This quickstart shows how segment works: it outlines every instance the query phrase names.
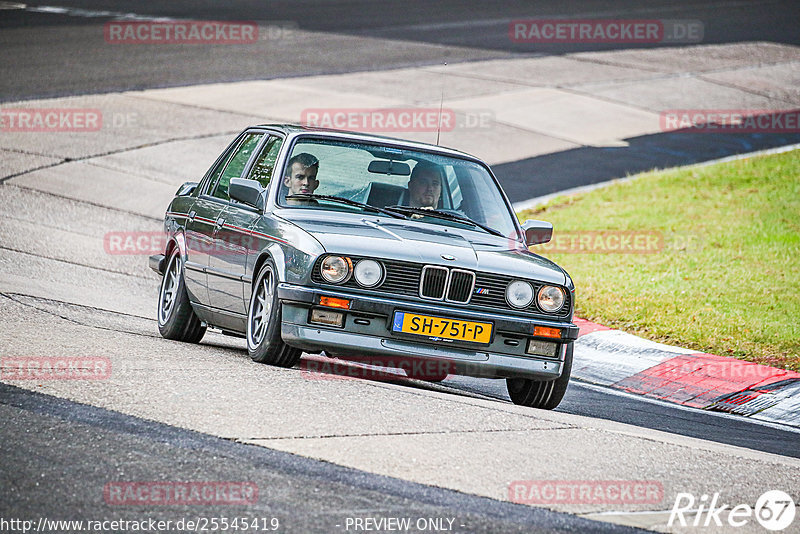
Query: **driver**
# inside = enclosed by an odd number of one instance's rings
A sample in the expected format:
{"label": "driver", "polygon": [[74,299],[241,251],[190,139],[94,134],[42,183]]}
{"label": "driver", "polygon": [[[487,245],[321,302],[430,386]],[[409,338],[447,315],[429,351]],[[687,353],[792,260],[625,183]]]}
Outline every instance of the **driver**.
{"label": "driver", "polygon": [[421,161],[414,167],[411,173],[408,184],[408,202],[409,206],[437,209],[441,195],[442,187],[442,172],[439,166],[429,162]]}
{"label": "driver", "polygon": [[317,178],[319,167],[319,162],[316,157],[308,153],[299,153],[288,160],[283,184],[288,188],[287,196],[298,194],[313,194],[319,185],[319,181]]}

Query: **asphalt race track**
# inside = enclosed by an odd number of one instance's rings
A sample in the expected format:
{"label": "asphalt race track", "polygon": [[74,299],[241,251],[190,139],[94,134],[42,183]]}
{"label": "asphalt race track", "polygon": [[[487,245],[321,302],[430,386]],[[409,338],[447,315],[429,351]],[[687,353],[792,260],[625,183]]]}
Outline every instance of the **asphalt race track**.
{"label": "asphalt race track", "polygon": [[[655,0],[644,5],[635,0],[585,2],[577,0],[493,3],[476,1],[408,2],[402,0],[338,2],[321,0],[304,2],[280,1],[266,3],[255,0],[241,0],[222,3],[207,1],[134,2],[85,0],[67,0],[46,4],[73,10],[74,15],[53,10],[5,9],[0,16],[2,45],[6,52],[0,59],[0,70],[15,75],[0,79],[0,101],[25,98],[102,92],[167,86],[394,68],[414,64],[433,64],[509,56],[513,54],[532,55],[620,48],[619,44],[524,45],[508,41],[508,21],[536,17],[604,18],[695,19],[706,21],[703,43],[766,41],[788,44],[800,44],[796,26],[797,6],[793,1],[683,1]],[[298,47],[294,42],[265,41],[262,49],[246,54],[220,46],[213,52],[216,61],[210,63],[207,49],[160,50],[145,45],[136,50],[87,45],[103,22],[112,17],[102,15],[102,11],[118,14],[133,13],[144,16],[194,20],[252,20],[314,33]],[[338,53],[344,49],[355,53]]]}
{"label": "asphalt race track", "polygon": [[[48,481],[5,496],[0,511],[4,516],[82,519],[96,515],[97,488],[104,485],[107,472],[122,472],[137,480],[192,480],[200,478],[230,481],[251,481],[258,485],[260,498],[255,506],[228,506],[204,507],[201,514],[206,517],[245,516],[251,518],[277,518],[288,532],[329,532],[345,525],[346,517],[366,513],[400,517],[453,519],[454,531],[511,533],[528,532],[531,524],[550,532],[635,532],[610,524],[578,519],[574,516],[396,480],[256,446],[242,445],[221,439],[50,397],[0,384],[0,409],[3,437],[14,435],[15,446],[3,454],[3,470],[16,465],[14,480],[31,481],[44,477]],[[148,519],[163,520],[198,517],[197,506],[181,506],[147,512]],[[113,514],[115,519],[141,520],[142,512],[138,507],[129,507]]]}
{"label": "asphalt race track", "polygon": [[[0,101],[244,80],[281,78],[493,59],[625,48],[623,44],[522,44],[509,41],[508,20],[542,17],[675,19],[704,21],[703,44],[761,41],[788,44],[800,44],[796,24],[798,9],[791,0],[692,2],[653,1],[644,5],[636,0],[583,2],[576,0],[561,2],[407,2],[403,1],[371,2],[270,2],[268,6],[255,0],[228,2],[107,2],[74,0],[59,2],[52,8],[0,9],[0,71],[11,74],[0,78]],[[742,133],[712,136],[663,133],[630,139],[626,147],[583,147],[496,166],[494,170],[513,202],[656,168],[705,161],[730,155],[800,142],[800,133]],[[140,16],[192,20],[244,20],[275,27],[255,46],[170,47],[141,45],[119,48],[98,43],[103,23],[116,16],[132,13]]]}
{"label": "asphalt race track", "polygon": [[[573,380],[557,411],[541,414],[511,405],[503,382],[451,376],[439,385],[406,379],[368,380],[310,379],[301,369],[278,370],[251,363],[241,341],[211,331],[199,346],[188,347],[159,338],[154,315],[158,280],[141,257],[108,257],[87,249],[105,228],[158,229],[158,221],[139,210],[118,207],[113,192],[99,188],[96,201],[86,201],[24,182],[24,173],[0,179],[0,199],[24,209],[0,223],[0,318],[7,327],[0,333],[1,355],[112,354],[120,380],[73,389],[67,384],[0,384],[0,518],[123,519],[245,516],[280,520],[280,532],[347,532],[348,517],[450,518],[455,532],[633,532],[637,513],[665,513],[672,501],[646,507],[530,506],[508,502],[507,483],[515,479],[655,479],[663,481],[666,493],[730,491],[749,502],[768,489],[796,490],[800,432],[743,418],[677,407]],[[550,45],[534,49],[508,40],[508,20],[548,16],[689,19],[705,21],[704,45],[760,41],[800,45],[797,4],[789,1],[519,2],[258,2],[144,2],[59,0],[48,6],[0,1],[0,102],[216,83],[358,72],[625,48],[621,45]],[[513,202],[654,168],[705,161],[728,155],[800,142],[800,134],[728,134],[719,136],[661,133],[628,139],[626,147],[584,146],[492,166]],[[266,39],[254,48],[133,46],[123,49],[95,44],[106,20],[128,14],[191,20],[253,20],[292,34],[293,38]],[[102,491],[110,480],[206,480],[255,482],[260,494],[250,506],[109,506]],[[211,129],[175,140],[218,145],[230,137]],[[50,164],[46,151],[27,148],[14,153]],[[174,186],[152,179],[153,190]]]}

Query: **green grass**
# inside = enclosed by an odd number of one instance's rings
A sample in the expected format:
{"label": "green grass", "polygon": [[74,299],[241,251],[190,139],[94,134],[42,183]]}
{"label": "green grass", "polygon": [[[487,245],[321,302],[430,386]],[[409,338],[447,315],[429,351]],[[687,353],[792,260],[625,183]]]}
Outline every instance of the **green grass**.
{"label": "green grass", "polygon": [[572,197],[562,197],[544,207],[519,213],[520,220],[531,218],[553,222],[555,237],[561,232],[619,230],[661,233],[664,247],[654,254],[585,253],[544,253],[570,273],[576,285],[576,315],[661,342],[793,370],[800,370],[800,155],[800,150],[703,167],[653,172],[636,179]]}

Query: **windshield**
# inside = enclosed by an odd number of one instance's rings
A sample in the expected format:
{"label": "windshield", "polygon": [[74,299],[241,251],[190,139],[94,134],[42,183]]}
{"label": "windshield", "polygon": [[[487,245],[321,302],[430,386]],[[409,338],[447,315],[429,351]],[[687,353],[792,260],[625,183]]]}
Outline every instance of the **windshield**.
{"label": "windshield", "polygon": [[[284,171],[279,197],[279,205],[294,208],[376,213],[375,208],[385,208],[410,218],[432,224],[480,230],[484,226],[493,233],[516,237],[516,226],[497,186],[485,167],[475,162],[452,157],[411,150],[329,139],[303,139],[295,144]],[[433,210],[429,216],[425,214],[426,210]]]}

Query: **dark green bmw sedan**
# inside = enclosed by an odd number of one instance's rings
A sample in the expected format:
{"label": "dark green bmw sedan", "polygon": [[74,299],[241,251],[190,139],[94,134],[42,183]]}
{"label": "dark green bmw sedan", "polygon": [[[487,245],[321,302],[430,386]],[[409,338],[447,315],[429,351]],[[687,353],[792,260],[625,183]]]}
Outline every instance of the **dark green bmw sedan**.
{"label": "dark green bmw sedan", "polygon": [[560,403],[568,384],[578,328],[572,323],[575,286],[562,268],[528,249],[550,240],[553,226],[543,221],[519,222],[488,165],[473,156],[436,146],[364,134],[265,124],[245,129],[222,153],[199,183],[184,183],[167,209],[164,223],[168,238],[164,254],[149,257],[151,267],[163,276],[157,308],[159,330],[164,338],[198,343],[209,326],[245,338],[253,361],[286,367],[297,365],[303,351],[404,369],[410,377],[436,381],[453,374],[505,379],[513,403],[550,410]]}

